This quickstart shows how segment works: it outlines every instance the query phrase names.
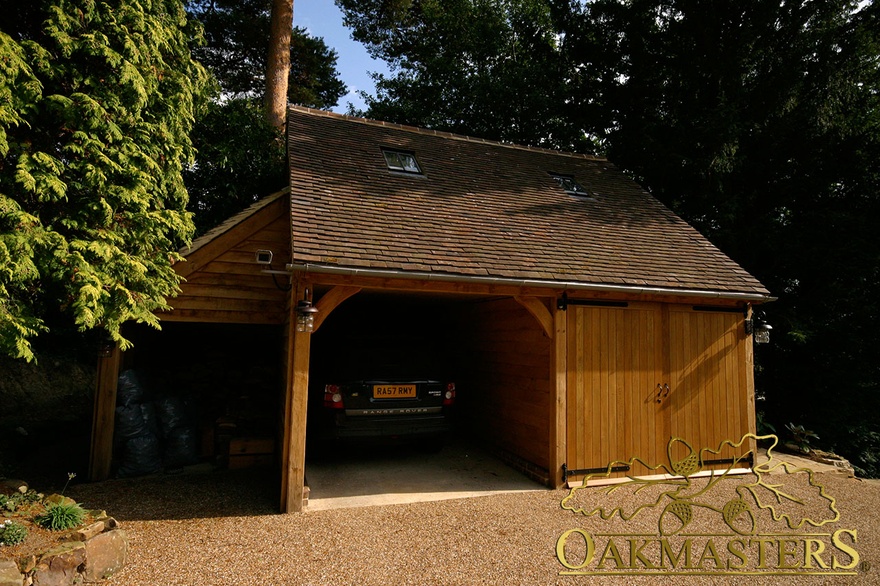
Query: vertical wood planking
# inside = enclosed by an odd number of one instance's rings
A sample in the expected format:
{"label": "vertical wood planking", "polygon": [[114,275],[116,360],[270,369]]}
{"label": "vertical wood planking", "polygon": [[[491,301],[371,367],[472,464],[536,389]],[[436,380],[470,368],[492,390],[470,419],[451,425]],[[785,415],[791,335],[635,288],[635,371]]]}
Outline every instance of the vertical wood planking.
{"label": "vertical wood planking", "polygon": [[[717,448],[725,440],[737,441],[754,426],[752,389],[748,388],[750,363],[740,330],[741,314],[734,312],[697,311],[690,307],[667,304],[631,303],[628,308],[569,307],[569,323],[568,428],[568,463],[570,468],[605,467],[610,461],[628,459],[637,456],[652,464],[667,463],[666,445],[671,436],[684,438],[694,449]],[[671,458],[678,461],[688,454],[684,445],[675,445]],[[729,458],[744,452],[725,447],[719,455],[706,458]],[[656,403],[658,384],[662,395],[669,384],[669,394]],[[632,474],[647,472],[633,469]]]}
{"label": "vertical wood planking", "polygon": [[[658,313],[656,305],[642,304],[634,308],[570,307],[570,359],[578,366],[569,376],[569,466],[573,468],[601,468],[616,460],[627,460],[636,456],[648,462],[658,457],[661,451],[658,447],[657,434],[664,427],[657,420],[662,408],[655,401],[655,387],[658,380],[657,328]],[[572,407],[577,402],[581,420],[575,419]],[[577,426],[577,432],[572,432],[572,426]],[[646,473],[643,468],[634,473]]]}
{"label": "vertical wood planking", "polygon": [[[554,349],[560,343],[564,359],[565,336],[559,342],[545,335],[543,327],[530,311],[510,298],[476,304],[468,310],[469,336],[462,340],[462,352],[468,356],[469,378],[460,390],[462,403],[469,401],[467,412],[472,426],[488,441],[551,473],[551,479],[558,473],[551,469],[552,438],[556,404],[553,394],[557,379]],[[567,425],[567,414],[564,410],[558,417]],[[564,430],[559,440],[567,442]],[[560,374],[565,388],[565,371]]]}
{"label": "vertical wood planking", "polygon": [[[724,312],[698,312],[683,308],[674,308],[670,317],[671,376],[676,388],[676,400],[673,404],[672,425],[674,435],[685,438],[696,448],[717,448],[725,441],[737,442],[750,428],[748,408],[748,390],[744,385],[748,380],[749,367],[741,335],[741,314]],[[713,458],[730,458],[745,452],[749,447],[737,450],[725,446],[717,456],[706,456]]]}

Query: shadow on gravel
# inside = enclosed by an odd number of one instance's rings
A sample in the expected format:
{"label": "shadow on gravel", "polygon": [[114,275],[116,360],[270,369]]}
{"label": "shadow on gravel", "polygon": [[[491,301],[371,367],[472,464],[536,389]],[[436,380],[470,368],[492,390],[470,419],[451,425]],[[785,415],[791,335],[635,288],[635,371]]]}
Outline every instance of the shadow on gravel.
{"label": "shadow on gravel", "polygon": [[188,473],[155,475],[145,477],[109,480],[104,482],[73,485],[65,493],[87,508],[103,509],[120,521],[145,520],[174,520],[239,516],[273,515],[279,512],[280,487],[276,467],[239,470],[203,471]]}
{"label": "shadow on gravel", "polygon": [[[345,450],[319,458],[308,458],[306,464],[306,479],[311,492],[308,509],[312,511],[363,506],[420,502],[512,492],[547,490],[474,444],[460,439],[451,441],[436,453],[427,453],[410,446],[373,448],[365,446]],[[237,470],[212,470],[208,464],[201,464],[178,474],[164,474],[71,485],[66,494],[90,509],[103,509],[121,521],[134,520],[168,520],[267,515],[279,513],[280,491],[279,472],[275,466]]]}

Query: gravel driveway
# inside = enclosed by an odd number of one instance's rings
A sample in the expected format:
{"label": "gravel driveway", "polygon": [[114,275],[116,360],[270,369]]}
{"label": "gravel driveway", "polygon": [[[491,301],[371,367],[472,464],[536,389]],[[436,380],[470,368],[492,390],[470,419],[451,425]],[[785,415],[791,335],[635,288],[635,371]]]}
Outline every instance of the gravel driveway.
{"label": "gravel driveway", "polygon": [[[580,527],[592,534],[657,534],[657,516],[643,515],[626,523],[585,516],[562,509],[560,503],[569,491],[540,490],[443,501],[316,511],[289,515],[275,514],[278,495],[273,473],[232,472],[110,481],[71,487],[70,495],[87,506],[105,508],[120,521],[130,536],[130,564],[109,584],[154,586],[161,585],[411,584],[656,584],[662,579],[655,575],[644,577],[575,576],[559,575],[565,569],[556,558],[556,541],[566,531]],[[840,528],[858,531],[854,546],[861,559],[852,576],[806,576],[801,569],[784,576],[719,576],[710,555],[701,566],[710,570],[705,576],[663,576],[662,584],[880,584],[880,483],[817,473],[815,478],[836,501],[841,517],[835,525],[791,531],[759,515],[759,533],[830,533]],[[696,514],[688,529],[693,533],[724,533],[718,514]],[[630,557],[626,537],[617,537],[624,565]],[[638,501],[643,495],[621,494],[614,497],[622,504]],[[730,559],[723,542],[740,536],[718,537],[720,557]],[[773,482],[792,487],[794,475],[773,477]],[[817,556],[831,566],[830,536],[824,538],[830,549]],[[568,556],[583,560],[574,537]],[[789,556],[790,565],[802,564],[803,553]],[[614,569],[613,556],[606,551],[606,571]],[[846,566],[852,559],[838,552],[839,563]],[[701,545],[694,545],[695,555],[708,555]],[[776,557],[776,545],[769,545],[767,556]],[[746,569],[756,569],[756,561],[750,558]],[[783,547],[797,550],[797,540]],[[597,549],[592,567],[601,555]]]}

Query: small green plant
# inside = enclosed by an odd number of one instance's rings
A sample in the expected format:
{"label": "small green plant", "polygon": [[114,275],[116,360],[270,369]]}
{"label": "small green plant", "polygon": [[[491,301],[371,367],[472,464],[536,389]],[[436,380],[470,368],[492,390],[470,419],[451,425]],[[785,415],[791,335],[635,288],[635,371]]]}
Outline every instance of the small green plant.
{"label": "small green plant", "polygon": [[71,480],[75,478],[77,473],[73,472],[69,472],[67,476],[68,476],[68,478],[60,494],[63,495],[69,484]]}
{"label": "small green plant", "polygon": [[83,523],[85,516],[85,510],[77,503],[55,503],[47,506],[45,513],[35,517],[35,522],[42,527],[54,531],[61,531],[75,528]]}
{"label": "small green plant", "polygon": [[10,495],[0,495],[0,509],[4,509],[11,513],[15,512],[22,506],[38,502],[43,498],[43,494],[37,492],[31,489],[30,489],[23,493],[17,492]]}
{"label": "small green plant", "polygon": [[793,438],[790,441],[786,443],[787,446],[792,447],[803,453],[809,453],[811,450],[810,439],[819,439],[819,436],[812,431],[807,429],[802,425],[796,425],[790,423],[785,426]]}
{"label": "small green plant", "polygon": [[7,545],[16,545],[22,543],[27,536],[28,531],[25,526],[10,520],[0,523],[0,546]]}
{"label": "small green plant", "polygon": [[765,413],[762,411],[757,411],[756,416],[756,427],[758,435],[763,435],[776,434],[776,429],[773,425],[766,421],[765,417]]}

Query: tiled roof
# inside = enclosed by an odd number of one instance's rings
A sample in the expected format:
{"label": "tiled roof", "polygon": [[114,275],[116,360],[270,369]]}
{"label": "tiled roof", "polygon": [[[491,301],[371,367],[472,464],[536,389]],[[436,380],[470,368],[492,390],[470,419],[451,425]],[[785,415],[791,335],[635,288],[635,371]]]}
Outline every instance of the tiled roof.
{"label": "tiled roof", "polygon": [[[350,117],[291,106],[288,119],[294,264],[559,282],[768,295],[764,287],[695,230],[602,158],[511,145]],[[381,146],[415,152],[425,176],[407,175],[387,169]],[[593,202],[567,194],[548,173],[570,174],[595,197]]]}

